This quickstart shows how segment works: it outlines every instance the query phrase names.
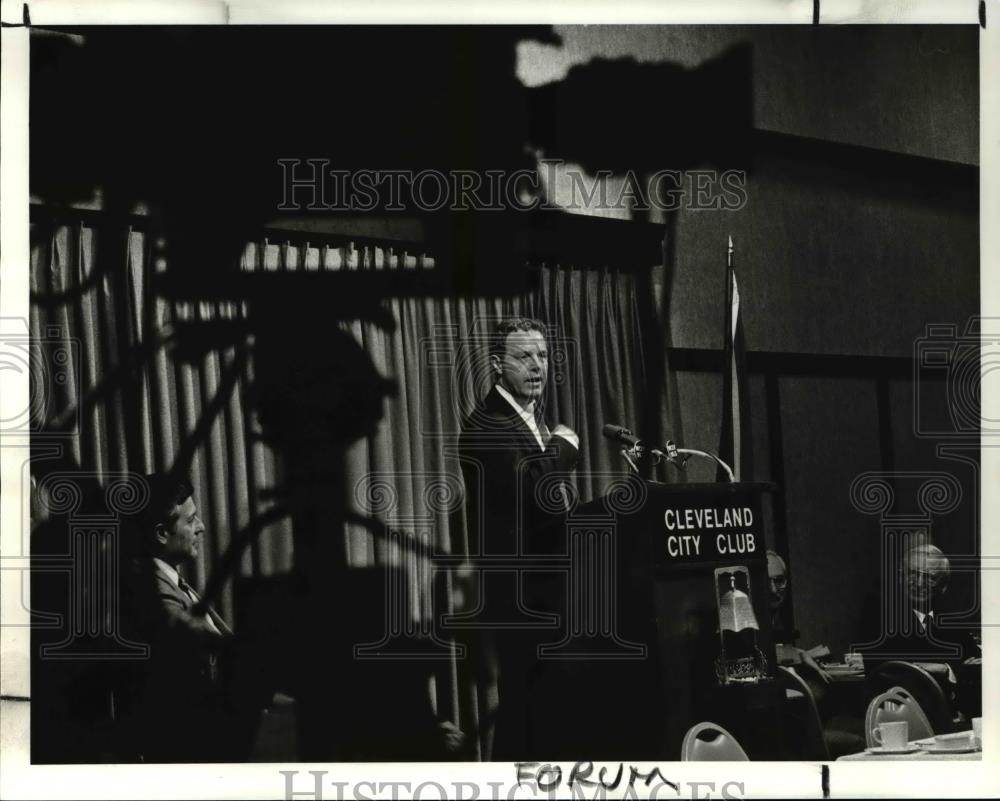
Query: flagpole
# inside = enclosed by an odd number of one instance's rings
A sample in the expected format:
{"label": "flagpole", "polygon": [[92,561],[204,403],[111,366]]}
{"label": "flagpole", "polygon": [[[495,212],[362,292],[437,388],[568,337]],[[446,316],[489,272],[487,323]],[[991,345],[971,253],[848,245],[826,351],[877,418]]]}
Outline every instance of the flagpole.
{"label": "flagpole", "polygon": [[[671,441],[666,442],[666,453],[662,455],[679,469],[684,470],[687,459],[692,455],[712,460],[716,465],[716,482],[736,483],[737,479],[734,470],[726,460],[732,458],[728,452],[733,450],[731,441],[733,436],[732,418],[733,414],[731,397],[732,391],[732,369],[731,364],[733,356],[732,317],[733,264],[734,250],[732,236],[728,234],[727,268],[725,272],[726,286],[725,292],[726,302],[726,312],[724,316],[723,349],[725,363],[723,373],[723,420],[720,440],[719,455],[699,449],[681,448]],[[726,439],[730,440],[730,448],[726,447]],[[730,407],[727,414],[727,398]]]}
{"label": "flagpole", "polygon": [[[726,366],[727,374],[730,379],[730,392],[738,391],[738,375],[731,373],[735,357],[735,340],[733,336],[735,322],[733,305],[735,288],[734,251],[732,235],[728,233],[728,240],[726,280],[727,288],[727,324],[725,333],[727,346],[726,351],[729,355]],[[733,451],[729,455],[733,461],[730,474],[730,481],[736,481],[740,471],[741,456],[737,452],[738,442],[734,424],[731,429]],[[731,421],[735,420],[740,413],[737,405],[731,402],[730,415]]]}
{"label": "flagpole", "polygon": [[732,422],[733,417],[732,398],[732,338],[731,334],[732,320],[732,281],[734,250],[732,236],[728,233],[728,241],[724,290],[725,308],[723,334],[723,389],[722,422],[719,446],[719,461],[726,465],[726,471],[720,465],[716,472],[716,481],[732,481],[735,470],[729,468],[728,462],[732,461],[735,454],[733,439],[734,433]]}

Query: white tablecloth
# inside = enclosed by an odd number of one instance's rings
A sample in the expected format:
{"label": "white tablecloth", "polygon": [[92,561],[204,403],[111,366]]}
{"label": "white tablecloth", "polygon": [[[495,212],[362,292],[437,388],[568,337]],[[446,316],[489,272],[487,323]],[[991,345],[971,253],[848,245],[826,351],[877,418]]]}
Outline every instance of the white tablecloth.
{"label": "white tablecloth", "polygon": [[[931,753],[922,749],[909,754],[890,755],[886,754],[872,754],[864,752],[842,756],[836,761],[877,761],[900,760],[937,761],[964,760],[982,760],[982,751],[959,753]],[[911,742],[911,747],[935,743],[934,737]]]}

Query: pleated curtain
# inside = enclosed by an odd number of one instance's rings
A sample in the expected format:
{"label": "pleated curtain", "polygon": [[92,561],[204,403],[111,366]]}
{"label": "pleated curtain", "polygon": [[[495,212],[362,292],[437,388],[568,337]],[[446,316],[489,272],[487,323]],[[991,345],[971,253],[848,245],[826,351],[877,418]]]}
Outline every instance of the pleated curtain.
{"label": "pleated curtain", "polygon": [[[487,352],[489,330],[505,315],[533,316],[552,328],[549,423],[563,422],[581,434],[582,451],[575,489],[582,502],[599,495],[624,469],[615,447],[600,436],[604,422],[637,423],[652,408],[665,419],[666,393],[661,384],[663,358],[656,326],[639,295],[649,289],[641,272],[618,269],[615,264],[581,265],[538,263],[538,290],[513,298],[405,297],[384,300],[397,326],[390,333],[367,321],[330,321],[352,334],[381,376],[397,381],[399,393],[387,399],[376,434],[355,443],[348,453],[348,493],[358,513],[381,520],[394,536],[380,536],[367,526],[345,523],[344,546],[349,567],[402,566],[413,626],[426,631],[433,627],[435,596],[451,607],[451,594],[434,594],[435,581],[451,582],[449,574],[435,576],[433,554],[467,554],[462,481],[455,450],[462,420],[490,386]],[[241,303],[170,302],[152,294],[151,273],[166,266],[151,263],[151,232],[63,222],[34,224],[31,269],[33,358],[48,366],[60,351],[74,353],[66,369],[35,371],[36,418],[44,432],[63,431],[67,458],[102,482],[117,471],[164,471],[178,462],[188,469],[208,532],[193,582],[203,587],[232,539],[256,524],[270,509],[269,490],[281,484],[281,458],[261,440],[247,394],[253,382],[252,336],[243,336],[210,351],[194,363],[175,358],[170,346],[185,321],[241,320],[247,311]],[[314,243],[248,241],[239,263],[243,271],[434,270],[433,255],[374,243],[318,240]],[[496,703],[495,689],[470,665],[454,658],[436,671],[428,691],[437,715],[479,735],[480,757],[488,756],[490,710]],[[291,519],[280,518],[262,526],[242,556],[238,570],[244,575],[273,575],[289,571],[293,565]],[[218,608],[233,620],[232,582],[227,582]],[[405,538],[416,538],[419,548],[406,547]]]}

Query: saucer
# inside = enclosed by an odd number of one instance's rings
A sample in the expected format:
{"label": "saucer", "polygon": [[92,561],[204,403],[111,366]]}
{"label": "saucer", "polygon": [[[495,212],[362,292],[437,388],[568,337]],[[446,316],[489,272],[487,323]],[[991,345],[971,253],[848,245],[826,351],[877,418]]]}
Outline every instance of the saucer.
{"label": "saucer", "polygon": [[899,748],[881,746],[867,747],[864,752],[876,755],[899,755],[910,754],[925,750],[917,746],[909,745]]}
{"label": "saucer", "polygon": [[934,754],[959,754],[976,752],[980,750],[978,746],[968,742],[952,744],[933,743],[920,747],[924,752]]}
{"label": "saucer", "polygon": [[965,744],[974,734],[971,729],[947,734],[937,735],[933,738],[933,741],[939,744],[944,744],[950,742],[959,741]]}

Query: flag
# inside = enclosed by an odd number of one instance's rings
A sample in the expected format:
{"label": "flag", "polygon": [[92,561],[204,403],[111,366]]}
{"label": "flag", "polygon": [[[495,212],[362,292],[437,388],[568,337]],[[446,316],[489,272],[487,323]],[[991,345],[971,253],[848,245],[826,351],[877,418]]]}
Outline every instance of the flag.
{"label": "flag", "polygon": [[[731,467],[737,481],[752,481],[752,445],[749,391],[746,369],[743,330],[740,308],[740,298],[733,260],[733,242],[729,236],[726,275],[726,306],[725,310],[722,423],[718,456]],[[720,466],[717,471],[716,480],[726,482],[729,478]]]}

